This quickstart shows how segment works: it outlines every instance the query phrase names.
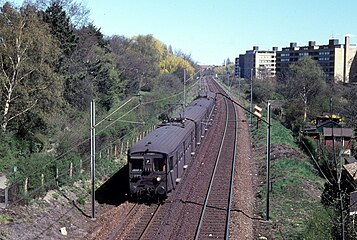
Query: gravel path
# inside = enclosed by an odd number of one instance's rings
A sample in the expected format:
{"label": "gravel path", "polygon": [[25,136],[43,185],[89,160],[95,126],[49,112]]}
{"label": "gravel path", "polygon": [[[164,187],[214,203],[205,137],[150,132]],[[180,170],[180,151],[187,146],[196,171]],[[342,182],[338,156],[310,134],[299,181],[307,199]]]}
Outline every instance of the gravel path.
{"label": "gravel path", "polygon": [[255,198],[257,178],[254,159],[252,157],[252,153],[250,136],[249,127],[243,110],[239,107],[238,111],[239,123],[239,132],[240,140],[238,143],[238,148],[235,172],[233,203],[231,216],[230,235],[230,239],[254,239],[254,220],[255,206],[256,202]]}

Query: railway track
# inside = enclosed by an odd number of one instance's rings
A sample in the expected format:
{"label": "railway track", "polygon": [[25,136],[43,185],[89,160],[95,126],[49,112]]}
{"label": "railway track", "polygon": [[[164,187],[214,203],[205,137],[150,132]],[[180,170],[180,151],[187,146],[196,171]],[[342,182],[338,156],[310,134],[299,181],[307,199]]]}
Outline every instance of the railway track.
{"label": "railway track", "polygon": [[215,162],[210,181],[202,208],[198,225],[197,226],[194,239],[206,239],[210,237],[221,239],[228,239],[229,233],[230,213],[234,174],[234,169],[236,152],[237,130],[237,113],[233,104],[226,99],[224,99],[226,108],[226,115],[224,133],[222,137],[220,145]]}
{"label": "railway track", "polygon": [[129,211],[125,217],[120,221],[118,223],[109,235],[108,240],[116,240],[131,239],[133,240],[142,239],[143,236],[147,231],[149,227],[156,215],[161,205],[157,204],[146,205],[142,204],[135,204]]}
{"label": "railway track", "polygon": [[[204,139],[191,166],[185,171],[184,179],[169,196],[163,205],[152,205],[136,204],[125,216],[118,220],[115,227],[106,239],[207,239],[211,238],[220,239],[228,239],[229,234],[230,212],[232,193],[232,189],[237,141],[237,115],[233,103],[227,100],[220,95],[217,95],[217,105],[213,122],[211,127]],[[216,91],[223,91],[218,85],[214,85]]]}

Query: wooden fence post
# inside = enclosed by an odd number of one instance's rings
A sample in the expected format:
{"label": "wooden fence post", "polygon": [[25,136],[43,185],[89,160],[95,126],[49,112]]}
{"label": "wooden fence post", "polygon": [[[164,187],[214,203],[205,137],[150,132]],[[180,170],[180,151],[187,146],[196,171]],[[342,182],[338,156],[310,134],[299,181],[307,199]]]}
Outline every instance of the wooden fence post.
{"label": "wooden fence post", "polygon": [[57,166],[56,168],[56,184],[58,187],[59,178],[58,180],[59,176],[59,171]]}
{"label": "wooden fence post", "polygon": [[83,169],[83,162],[81,158],[80,161],[80,172],[81,174],[84,170]]}
{"label": "wooden fence post", "polygon": [[70,166],[70,170],[69,175],[71,179],[73,176],[73,164],[71,161]]}
{"label": "wooden fence post", "polygon": [[5,208],[9,207],[8,206],[9,192],[9,187],[6,187],[5,190]]}
{"label": "wooden fence post", "polygon": [[28,177],[26,177],[25,180],[24,188],[24,192],[27,196],[28,188]]}

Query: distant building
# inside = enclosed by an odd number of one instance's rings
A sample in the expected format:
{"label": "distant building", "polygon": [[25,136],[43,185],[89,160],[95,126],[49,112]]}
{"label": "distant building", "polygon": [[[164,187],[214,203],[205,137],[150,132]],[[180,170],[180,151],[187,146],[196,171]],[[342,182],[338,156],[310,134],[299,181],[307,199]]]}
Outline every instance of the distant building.
{"label": "distant building", "polygon": [[259,50],[259,46],[254,46],[252,50],[247,50],[245,54],[240,54],[239,57],[239,63],[238,61],[240,72],[240,77],[245,78],[251,78],[251,77],[260,79],[264,79],[272,77],[275,77],[276,71],[276,54],[277,48],[275,47],[271,50]]}
{"label": "distant building", "polygon": [[351,67],[355,58],[356,53],[357,49],[355,45],[350,44],[350,37],[346,35],[344,44],[339,44],[339,39],[330,39],[328,45],[316,45],[316,41],[309,41],[307,46],[297,46],[297,43],[291,42],[289,47],[282,48],[282,51],[277,51],[276,58],[276,70],[278,74],[284,75],[288,69],[290,64],[297,62],[301,58],[305,56],[309,56],[318,62],[318,63],[322,68],[324,72],[326,77],[326,81],[341,81],[345,83],[349,83]]}
{"label": "distant building", "polygon": [[315,41],[309,41],[307,46],[298,46],[296,42],[291,42],[289,47],[284,47],[280,52],[276,46],[271,50],[259,50],[259,46],[254,46],[252,50],[247,50],[245,54],[240,54],[238,64],[236,60],[236,69],[239,65],[240,73],[240,77],[245,78],[251,78],[251,76],[262,79],[267,77],[284,76],[288,69],[290,64],[296,62],[301,58],[305,56],[309,56],[313,59],[318,62],[325,74],[325,81],[330,82],[334,81],[336,82],[340,81],[345,83],[352,82],[357,82],[357,60],[356,56],[357,48],[355,44],[350,44],[350,37],[345,35],[345,44],[340,44],[338,39],[330,39],[328,45],[317,45]]}

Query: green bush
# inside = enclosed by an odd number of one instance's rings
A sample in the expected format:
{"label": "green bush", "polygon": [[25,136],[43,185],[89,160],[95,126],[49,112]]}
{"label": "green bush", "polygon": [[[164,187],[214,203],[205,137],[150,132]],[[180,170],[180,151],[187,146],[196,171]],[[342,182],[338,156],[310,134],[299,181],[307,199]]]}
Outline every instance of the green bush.
{"label": "green bush", "polygon": [[307,223],[306,228],[302,235],[301,234],[301,239],[308,240],[324,240],[335,239],[333,236],[333,221],[332,223],[333,215],[335,214],[333,210],[329,208],[322,207],[320,208],[316,208],[313,213],[312,217]]}
{"label": "green bush", "polygon": [[304,136],[302,139],[303,143],[305,143],[305,144],[308,149],[313,155],[316,159],[317,143],[312,138]]}
{"label": "green bush", "polygon": [[12,174],[13,168],[16,164],[17,160],[21,158],[24,153],[24,147],[25,149],[27,144],[23,144],[12,135],[10,134],[0,133],[0,139],[1,137],[0,146],[0,166],[1,172],[5,173],[7,175]]}

